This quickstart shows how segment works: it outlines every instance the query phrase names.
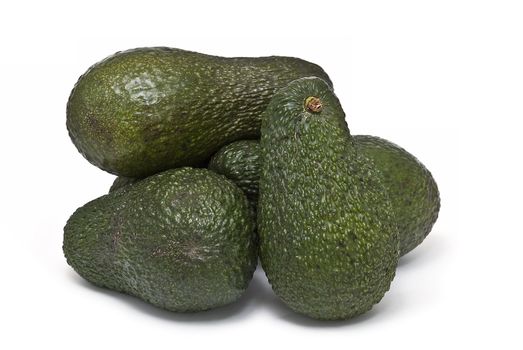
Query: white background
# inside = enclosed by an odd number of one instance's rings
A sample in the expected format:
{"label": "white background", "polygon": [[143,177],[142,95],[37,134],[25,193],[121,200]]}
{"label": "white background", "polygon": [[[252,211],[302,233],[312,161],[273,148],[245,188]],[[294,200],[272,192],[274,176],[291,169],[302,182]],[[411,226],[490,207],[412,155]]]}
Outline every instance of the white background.
{"label": "white background", "polygon": [[[4,1],[0,6],[0,272],[0,349],[105,349],[206,348],[367,349],[522,348],[522,225],[521,120],[523,116],[523,12],[521,1],[359,1],[208,1],[106,1],[64,2],[51,1]],[[61,250],[63,224],[76,208],[106,192],[114,177],[92,166],[82,158],[70,141],[65,126],[65,105],[72,85],[89,66],[113,52],[134,47],[162,45],[226,56],[289,55],[319,63],[329,73],[345,109],[352,133],[380,135],[408,149],[431,170],[441,190],[442,206],[439,219],[429,237],[418,249],[402,258],[390,292],[369,314],[347,322],[318,322],[294,314],[276,299],[260,270],[241,302],[207,313],[184,315],[158,310],[134,298],[89,286],[67,265]]]}

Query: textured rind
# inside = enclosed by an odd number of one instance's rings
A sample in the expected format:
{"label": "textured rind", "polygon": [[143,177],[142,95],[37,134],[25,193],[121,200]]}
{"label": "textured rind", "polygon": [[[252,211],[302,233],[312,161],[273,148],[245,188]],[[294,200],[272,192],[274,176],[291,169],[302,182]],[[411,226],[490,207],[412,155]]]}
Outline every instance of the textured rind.
{"label": "textured rind", "polygon": [[[394,277],[399,255],[398,231],[393,219],[393,211],[380,173],[369,159],[360,154],[354,146],[339,101],[326,83],[319,78],[305,78],[292,82],[274,96],[262,118],[261,141],[262,167],[258,208],[258,226],[261,262],[275,293],[293,310],[317,319],[347,319],[365,312],[382,299]],[[310,113],[304,109],[304,100],[310,96],[319,97],[323,104],[322,113]]]}
{"label": "textured rind", "polygon": [[200,166],[221,147],[235,140],[259,137],[260,116],[275,91],[296,78],[312,75],[328,80],[328,76],[319,66],[300,59],[288,57],[230,58],[212,56],[171,48],[156,47],[134,49],[117,53],[92,66],[79,79],[72,91],[67,104],[67,128],[73,142],[80,152],[88,161],[104,170],[117,175],[142,178],[160,171],[182,166]]}
{"label": "textured rind", "polygon": [[258,193],[260,169],[261,164],[260,159],[260,150],[259,141],[255,140],[241,140],[232,143],[221,148],[218,152],[214,154],[209,163],[208,168],[216,172],[225,176],[233,182],[244,191],[252,207],[256,209],[258,198]]}
{"label": "textured rind", "polygon": [[[400,236],[400,254],[404,255],[420,244],[430,232],[437,219],[440,207],[440,198],[437,185],[429,170],[413,155],[399,146],[387,140],[375,136],[363,135],[354,135],[353,140],[358,150],[371,160],[383,175],[383,183],[387,189],[394,212]],[[255,207],[257,200],[259,174],[261,165],[259,157],[260,150],[258,141],[250,140],[248,141],[240,141],[224,147],[216,156],[218,165],[214,164],[212,169],[232,179],[238,186],[244,182],[249,183],[250,203]],[[227,157],[223,156],[226,150]]]}
{"label": "textured rind", "polygon": [[400,254],[404,255],[420,244],[430,232],[437,219],[440,207],[440,199],[438,187],[430,171],[414,156],[396,144],[381,138],[367,135],[359,135],[354,137],[354,141],[360,152],[372,159],[375,164],[381,171],[384,177],[384,183],[389,191],[389,195],[394,209],[400,233]]}
{"label": "textured rind", "polygon": [[119,189],[137,182],[141,180],[137,178],[132,178],[121,176],[119,176],[115,178],[115,179],[109,190],[109,193],[113,192]]}
{"label": "textured rind", "polygon": [[178,312],[189,312],[205,310],[231,303],[241,296],[252,277],[257,260],[252,221],[247,200],[240,189],[224,177],[205,169],[180,168],[155,175],[92,201],[75,211],[65,226],[63,250],[69,264],[84,278],[96,285],[136,296],[156,306]]}

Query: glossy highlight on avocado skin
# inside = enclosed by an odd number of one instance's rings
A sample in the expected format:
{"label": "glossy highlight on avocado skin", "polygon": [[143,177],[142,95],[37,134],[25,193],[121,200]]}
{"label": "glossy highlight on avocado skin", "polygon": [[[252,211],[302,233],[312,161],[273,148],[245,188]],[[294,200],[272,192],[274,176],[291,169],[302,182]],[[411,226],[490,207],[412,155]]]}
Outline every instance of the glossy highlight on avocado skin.
{"label": "glossy highlight on avocado skin", "polygon": [[203,166],[220,147],[236,140],[259,137],[260,117],[270,99],[278,89],[297,78],[313,75],[329,81],[327,74],[318,65],[296,58],[275,56],[255,58],[229,58],[213,56],[171,48],[155,47],[133,49],[117,53],[92,66],[79,79],[72,91],[67,106],[67,128],[73,142],[81,154],[89,161],[103,170],[120,176],[142,178],[164,170],[182,166]]}

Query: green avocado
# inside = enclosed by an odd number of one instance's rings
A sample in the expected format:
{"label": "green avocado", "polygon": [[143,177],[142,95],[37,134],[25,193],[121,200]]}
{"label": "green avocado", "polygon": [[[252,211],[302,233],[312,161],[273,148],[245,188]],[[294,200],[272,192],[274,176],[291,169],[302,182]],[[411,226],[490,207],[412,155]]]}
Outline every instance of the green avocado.
{"label": "green avocado", "polygon": [[244,191],[252,207],[256,209],[258,198],[258,194],[260,167],[260,150],[259,141],[255,140],[240,140],[225,146],[218,151],[211,159],[208,166],[209,169],[225,176],[231,180]]}
{"label": "green avocado", "polygon": [[345,115],[337,98],[327,83],[318,78],[303,78],[292,82],[275,94],[262,117],[261,138],[261,169],[258,208],[258,228],[261,263],[275,293],[293,310],[316,319],[347,319],[365,312],[382,299],[394,277],[399,255],[399,239],[392,208],[380,171],[365,157],[357,151],[345,120]]}
{"label": "green avocado", "polygon": [[430,232],[438,216],[440,205],[440,198],[437,184],[428,169],[415,157],[404,149],[389,141],[373,136],[359,135],[354,137],[355,143],[360,152],[372,160],[384,176],[384,181],[394,208],[396,221],[400,232],[400,254],[404,255],[420,244]]}
{"label": "green avocado", "polygon": [[135,183],[141,180],[142,179],[126,177],[122,176],[119,176],[115,178],[115,179],[109,190],[109,194],[119,189],[124,187]]}
{"label": "green avocado", "polygon": [[125,187],[87,203],[71,216],[64,229],[63,251],[68,262],[78,274],[95,285],[136,296],[158,307],[177,312],[189,312],[205,310],[228,304],[238,299],[246,289],[252,277],[257,261],[257,250],[249,204],[243,192],[228,179],[206,169],[178,168],[149,177],[131,186]]}
{"label": "green avocado", "polygon": [[170,48],[155,47],[134,49],[117,53],[92,66],[81,76],[70,94],[67,106],[67,128],[72,141],[83,156],[93,164],[106,171],[120,176],[143,178],[161,171],[182,166],[202,166],[220,147],[239,139],[258,138],[261,115],[271,97],[278,89],[297,78],[313,75],[329,81],[327,74],[318,65],[296,58],[275,56],[255,58],[225,58]]}
{"label": "green avocado", "polygon": [[[258,186],[260,167],[260,149],[258,140],[240,140],[229,144],[223,147],[217,152],[212,157],[208,164],[208,169],[225,176],[232,181],[243,190],[255,212],[258,199]],[[140,181],[142,179],[119,176],[115,179],[109,190],[110,193],[124,187]]]}
{"label": "green avocado", "polygon": [[[378,137],[365,135],[353,135],[353,141],[359,151],[371,160],[383,175],[383,182],[388,191],[395,215],[400,234],[400,254],[404,255],[420,244],[429,233],[437,219],[440,207],[440,198],[437,184],[428,169],[414,156],[404,149],[389,141]],[[253,139],[246,141],[237,141],[225,146],[214,156],[209,166],[210,169],[228,177],[247,193],[252,206],[256,208],[258,188],[259,174],[261,164],[259,143]]]}

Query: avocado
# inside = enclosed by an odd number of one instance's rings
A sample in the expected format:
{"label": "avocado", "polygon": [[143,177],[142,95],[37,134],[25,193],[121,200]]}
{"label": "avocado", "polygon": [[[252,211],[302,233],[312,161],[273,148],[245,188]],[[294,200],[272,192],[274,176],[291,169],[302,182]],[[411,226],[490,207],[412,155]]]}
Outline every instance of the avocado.
{"label": "avocado", "polygon": [[[429,170],[413,155],[399,146],[389,141],[375,136],[363,135],[353,136],[353,141],[358,151],[371,160],[382,173],[384,185],[387,189],[394,212],[394,216],[400,233],[400,254],[404,255],[420,244],[429,233],[437,219],[440,207],[440,198],[437,185]],[[259,157],[260,150],[258,142],[254,140],[247,141],[237,141],[223,147],[212,159],[209,168],[229,178],[246,192],[251,203],[255,208],[257,201],[259,173],[261,165]],[[242,188],[243,184],[248,184],[247,188]]]}
{"label": "avocado", "polygon": [[431,230],[438,216],[440,205],[440,198],[437,184],[428,169],[414,156],[396,144],[378,137],[365,135],[359,135],[354,137],[355,144],[362,154],[371,159],[384,175],[384,182],[387,188],[395,213],[396,220],[400,233],[400,254],[404,255],[420,244]]}
{"label": "avocado", "polygon": [[259,176],[261,163],[260,162],[260,148],[258,140],[239,140],[223,147],[216,153],[212,157],[208,166],[209,169],[225,176],[231,180],[244,191],[253,209],[256,209],[258,198]]}
{"label": "avocado", "polygon": [[[258,199],[258,186],[260,167],[260,152],[258,140],[239,140],[231,143],[223,147],[212,156],[208,164],[208,169],[225,176],[232,181],[243,190],[255,212]],[[141,180],[140,178],[134,178],[117,176],[110,188],[108,192],[112,192],[126,186],[137,182]]]}
{"label": "avocado", "polygon": [[399,255],[399,240],[397,228],[394,222],[392,206],[383,183],[382,174],[371,161],[357,151],[345,120],[345,115],[337,98],[327,83],[320,79],[312,77],[293,81],[274,95],[262,117],[261,138],[261,168],[258,209],[258,231],[260,243],[260,255],[262,266],[275,293],[294,311],[318,319],[347,319],[365,312],[382,299],[394,277]]}
{"label": "avocado", "polygon": [[119,189],[137,182],[141,180],[142,179],[126,177],[122,176],[119,176],[115,178],[115,179],[109,190],[109,193],[113,192]]}
{"label": "avocado", "polygon": [[119,52],[93,65],[81,76],[71,92],[67,106],[67,127],[71,139],[81,154],[91,163],[108,172],[121,176],[143,178],[161,171],[182,166],[201,166],[221,147],[235,140],[259,137],[260,116],[274,92],[296,78],[313,75],[329,81],[327,74],[318,65],[296,58],[275,56],[255,58],[228,58],[213,56],[171,48],[154,47],[150,48],[140,48]]}
{"label": "avocado", "polygon": [[242,295],[252,277],[257,261],[253,224],[247,199],[238,187],[224,177],[206,169],[178,168],[155,175],[94,200],[79,208],[69,219],[64,229],[63,251],[68,262],[78,274],[95,285],[136,296],[158,307],[177,312],[190,312],[210,309],[233,302]]}

